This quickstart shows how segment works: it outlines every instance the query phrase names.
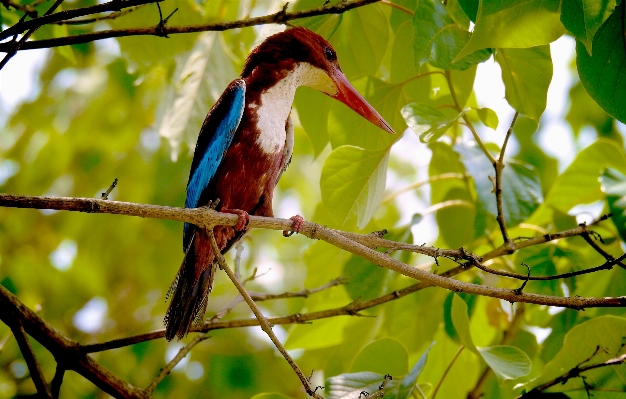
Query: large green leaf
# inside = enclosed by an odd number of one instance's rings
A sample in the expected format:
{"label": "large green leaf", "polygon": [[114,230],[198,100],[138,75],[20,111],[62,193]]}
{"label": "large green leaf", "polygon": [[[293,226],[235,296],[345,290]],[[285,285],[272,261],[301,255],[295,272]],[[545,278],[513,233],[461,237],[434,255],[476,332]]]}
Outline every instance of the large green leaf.
{"label": "large green leaf", "polygon": [[435,342],[432,342],[429,347],[425,350],[413,367],[409,373],[402,379],[398,388],[398,392],[395,399],[406,399],[411,398],[416,384],[419,377],[425,366],[430,350],[435,344]]}
{"label": "large green leaf", "polygon": [[426,143],[431,141],[435,141],[448,131],[466,112],[465,110],[457,114],[452,118],[447,117],[436,109],[426,104],[411,103],[402,108],[401,113],[407,124],[419,137],[422,142]]}
{"label": "large green leaf", "polygon": [[622,1],[617,11],[613,13],[599,29],[593,38],[593,55],[589,55],[583,43],[578,40],[576,50],[577,56],[576,61],[581,82],[592,98],[609,114],[622,122],[626,122],[626,108],[622,105],[626,103],[626,53],[623,28],[624,24],[624,17],[623,8],[626,7],[626,2]]}
{"label": "large green leaf", "polygon": [[[384,375],[371,372],[361,372],[357,373],[347,373],[326,379],[326,390],[328,399],[356,399],[363,396],[362,392],[369,394],[377,391],[384,380]],[[385,388],[385,392],[384,399],[390,399],[395,398],[394,393],[400,383],[395,379],[388,382]]]}
{"label": "large green leaf", "polygon": [[594,0],[571,0],[562,2],[561,15],[560,19],[567,30],[573,34],[575,38],[584,44],[589,54],[592,54],[592,43],[595,35],[600,27],[613,13],[618,2],[617,0],[600,1]]}
{"label": "large green leaf", "polygon": [[626,242],[626,175],[608,167],[601,176],[601,182],[602,190],[606,195],[612,220],[617,228],[621,238]]}
{"label": "large green leaf", "polygon": [[504,380],[515,379],[529,374],[531,370],[531,362],[528,356],[524,352],[517,348],[512,346],[495,346],[491,347],[482,347],[478,348],[478,352],[489,366],[494,372],[499,380]]}
{"label": "large green leaf", "polygon": [[334,218],[340,223],[344,223],[352,216],[357,216],[357,226],[362,229],[369,221],[378,207],[385,187],[389,150],[371,151],[352,146],[343,146],[334,150],[327,159],[324,165],[320,183],[323,203]]}
{"label": "large green leaf", "polygon": [[470,39],[470,33],[459,26],[448,14],[445,7],[437,0],[421,0],[415,12],[413,21],[415,40],[415,62],[418,67],[425,63],[440,68],[448,70],[456,69],[463,70],[486,60],[490,57],[491,53],[490,49],[484,49],[474,52],[468,52],[460,58],[458,54],[464,48]]}
{"label": "large green leaf", "polygon": [[380,296],[387,280],[388,270],[376,265],[360,256],[352,255],[344,267],[342,275],[349,279],[349,283],[344,286],[348,293],[352,299],[367,300]]}
{"label": "large green leaf", "polygon": [[[613,316],[602,316],[587,321],[572,328],[565,336],[562,348],[557,354],[543,369],[540,375],[523,386],[527,389],[531,389],[556,378],[579,366],[588,366],[594,364],[598,364],[623,354],[624,337],[626,337],[626,319]],[[601,388],[605,393],[601,397],[616,398],[623,396],[624,379],[626,381],[626,363],[618,366],[598,368],[584,372],[585,382],[580,378],[572,378],[549,389],[549,392],[570,392],[576,390],[585,392],[584,382],[595,388]],[[611,391],[617,392],[615,396],[604,396],[605,394],[609,395]]]}
{"label": "large green leaf", "polygon": [[383,338],[370,343],[365,347],[357,356],[352,365],[350,372],[357,372],[366,371],[375,372],[383,375],[388,374],[396,379],[406,374],[408,370],[408,353],[402,344],[396,340],[389,338]]}
{"label": "large green leaf", "polygon": [[549,44],[560,37],[566,31],[559,19],[559,0],[481,0],[475,26],[471,38],[465,47],[456,57],[455,61],[478,50],[489,48],[526,48]]}
{"label": "large green leaf", "polygon": [[237,76],[229,57],[217,32],[206,32],[199,35],[192,50],[178,60],[172,83],[168,87],[167,93],[160,106],[158,129],[159,135],[165,138],[170,143],[172,160],[176,160],[180,152],[182,143],[186,142],[189,148],[193,150],[200,129],[210,107],[216,101],[232,79]]}
{"label": "large green leaf", "polygon": [[469,350],[473,352],[478,353],[471,337],[467,305],[464,300],[455,294],[453,296],[451,310],[451,317],[453,325],[461,343]]}
{"label": "large green leaf", "polygon": [[613,141],[604,139],[599,139],[580,152],[571,164],[556,181],[545,200],[545,204],[566,213],[576,205],[590,203],[604,199],[604,195],[601,191],[599,177],[608,166],[616,169],[622,173],[626,173],[626,156],[623,149]]}
{"label": "large green leaf", "polygon": [[315,157],[319,156],[329,142],[328,123],[329,112],[334,100],[327,96],[315,90],[306,87],[299,89],[295,97],[294,104],[298,112],[300,122],[311,142],[312,143]]}
{"label": "large green leaf", "polygon": [[[380,150],[388,148],[398,137],[384,131],[350,109],[341,102],[332,100],[328,128],[332,149],[345,145],[352,145],[371,150]],[[405,105],[410,102],[409,97],[406,93],[402,84],[390,84],[375,78],[359,78],[351,82],[354,86],[383,117],[398,134],[406,129],[406,124],[399,111]]]}
{"label": "large green leaf", "polygon": [[460,340],[465,347],[483,358],[499,379],[502,380],[514,379],[526,375],[530,372],[531,361],[524,352],[517,348],[509,346],[476,347],[470,334],[469,321],[467,310],[467,303],[457,295],[454,295],[452,303],[451,312],[452,322]]}
{"label": "large green leaf", "polygon": [[549,46],[545,45],[526,49],[499,49],[496,54],[496,60],[502,68],[502,77],[506,89],[505,96],[510,105],[518,111],[537,121],[546,108],[548,87],[551,81],[553,68]]}
{"label": "large green leaf", "polygon": [[[516,225],[528,218],[543,201],[543,196],[539,179],[535,170],[528,166],[506,158],[502,175],[502,205],[506,224],[510,226]],[[470,174],[472,175],[478,196],[478,209],[483,210],[494,216],[497,216],[496,200],[493,191],[494,185],[488,176],[496,176],[493,167],[480,148],[476,145],[468,145],[460,144],[454,147],[463,156],[462,161]]]}

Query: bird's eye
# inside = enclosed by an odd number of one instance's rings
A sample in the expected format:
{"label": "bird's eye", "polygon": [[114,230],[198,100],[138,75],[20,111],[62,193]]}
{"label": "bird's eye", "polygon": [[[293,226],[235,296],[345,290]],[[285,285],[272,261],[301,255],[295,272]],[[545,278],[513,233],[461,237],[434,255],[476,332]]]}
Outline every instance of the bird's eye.
{"label": "bird's eye", "polygon": [[326,47],[325,50],[325,56],[328,61],[335,61],[337,58],[335,51],[333,49]]}

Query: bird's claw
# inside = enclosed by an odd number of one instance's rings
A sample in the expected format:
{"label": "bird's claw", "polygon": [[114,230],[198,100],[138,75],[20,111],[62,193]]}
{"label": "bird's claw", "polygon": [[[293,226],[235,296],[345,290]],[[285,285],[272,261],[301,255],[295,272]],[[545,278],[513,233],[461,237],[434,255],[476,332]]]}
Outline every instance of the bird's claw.
{"label": "bird's claw", "polygon": [[238,209],[221,209],[221,212],[234,214],[238,216],[238,220],[237,224],[232,227],[237,231],[240,231],[244,229],[247,225],[249,221],[249,214],[245,211]]}
{"label": "bird's claw", "polygon": [[283,232],[283,236],[285,237],[289,237],[295,233],[299,233],[302,228],[304,220],[304,218],[303,217],[299,215],[296,215],[290,218],[293,222],[291,229],[292,230],[284,230]]}

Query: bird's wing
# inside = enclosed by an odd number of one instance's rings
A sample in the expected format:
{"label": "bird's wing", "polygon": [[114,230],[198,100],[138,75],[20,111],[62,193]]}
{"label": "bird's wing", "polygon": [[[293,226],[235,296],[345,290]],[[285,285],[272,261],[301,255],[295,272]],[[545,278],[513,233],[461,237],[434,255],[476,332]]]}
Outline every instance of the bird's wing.
{"label": "bird's wing", "polygon": [[[240,123],[244,109],[246,85],[244,80],[238,78],[230,84],[209,112],[200,131],[194,154],[187,186],[187,192],[185,204],[186,209],[207,205],[199,203],[202,193],[206,190],[214,176],[221,162],[224,155],[230,146],[234,135]],[[183,242],[185,250],[192,235],[190,225],[185,222]]]}

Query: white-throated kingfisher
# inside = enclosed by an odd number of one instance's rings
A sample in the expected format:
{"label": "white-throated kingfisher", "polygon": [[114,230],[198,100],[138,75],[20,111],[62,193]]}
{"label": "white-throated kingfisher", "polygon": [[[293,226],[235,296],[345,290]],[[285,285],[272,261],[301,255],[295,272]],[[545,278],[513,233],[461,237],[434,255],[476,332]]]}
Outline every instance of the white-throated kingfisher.
{"label": "white-throated kingfisher", "polygon": [[[224,254],[245,234],[249,214],[273,217],[272,202],[274,188],[290,161],[293,150],[293,131],[290,115],[296,90],[300,85],[316,89],[345,104],[366,119],[387,132],[394,133],[387,123],[348,82],[339,65],[336,52],[324,38],[304,28],[296,27],[271,36],[253,50],[247,59],[241,77],[230,84],[209,112],[199,133],[188,181],[185,208],[194,208],[204,206],[219,199],[217,211],[237,214],[240,218],[235,226],[216,226],[213,230],[218,247]],[[184,259],[168,294],[172,299],[165,317],[166,340],[185,337],[194,323],[202,321],[217,266],[207,231],[185,222],[183,238]],[[303,219],[294,215],[292,230],[298,231]]]}

